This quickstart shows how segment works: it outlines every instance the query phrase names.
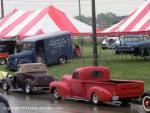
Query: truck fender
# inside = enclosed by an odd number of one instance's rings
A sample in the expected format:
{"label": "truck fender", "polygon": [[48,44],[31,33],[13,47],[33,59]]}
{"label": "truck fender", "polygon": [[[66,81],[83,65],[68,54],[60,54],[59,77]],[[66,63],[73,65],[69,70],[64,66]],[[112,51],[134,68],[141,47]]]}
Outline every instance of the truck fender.
{"label": "truck fender", "polygon": [[112,101],[112,94],[107,90],[103,88],[98,86],[93,86],[95,87],[91,87],[88,92],[89,92],[88,95],[88,99],[91,100],[91,98],[92,94],[96,93],[98,95],[101,102]]}
{"label": "truck fender", "polygon": [[62,97],[66,97],[70,95],[70,88],[68,84],[69,83],[63,82],[51,82],[49,86],[50,88],[50,93],[54,93],[53,92],[56,87],[58,90],[59,95]]}

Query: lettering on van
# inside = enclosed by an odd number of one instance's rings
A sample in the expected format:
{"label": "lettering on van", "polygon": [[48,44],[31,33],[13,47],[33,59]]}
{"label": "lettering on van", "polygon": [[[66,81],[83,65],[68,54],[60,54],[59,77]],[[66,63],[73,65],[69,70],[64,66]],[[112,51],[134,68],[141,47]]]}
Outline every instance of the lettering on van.
{"label": "lettering on van", "polygon": [[55,48],[66,46],[69,45],[67,46],[71,45],[70,39],[61,38],[61,39],[52,40],[49,42],[49,46]]}

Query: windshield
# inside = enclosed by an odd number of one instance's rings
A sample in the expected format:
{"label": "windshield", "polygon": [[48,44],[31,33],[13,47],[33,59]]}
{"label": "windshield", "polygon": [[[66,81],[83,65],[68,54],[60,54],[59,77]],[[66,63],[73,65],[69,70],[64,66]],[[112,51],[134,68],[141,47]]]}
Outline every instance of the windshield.
{"label": "windshield", "polygon": [[29,43],[25,43],[22,45],[22,49],[25,50],[30,50],[34,48],[34,44]]}

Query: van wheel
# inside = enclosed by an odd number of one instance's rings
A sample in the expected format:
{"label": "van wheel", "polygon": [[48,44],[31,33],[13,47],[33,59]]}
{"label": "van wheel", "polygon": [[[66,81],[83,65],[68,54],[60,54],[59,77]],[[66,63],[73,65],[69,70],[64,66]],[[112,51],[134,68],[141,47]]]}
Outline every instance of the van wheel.
{"label": "van wheel", "polygon": [[6,64],[6,59],[4,58],[0,58],[0,64],[2,65]]}
{"label": "van wheel", "polygon": [[8,91],[9,91],[10,88],[7,82],[5,80],[4,82],[3,80],[2,85],[3,90]]}
{"label": "van wheel", "polygon": [[146,112],[150,112],[150,96],[145,96],[142,101],[142,103],[143,107]]}
{"label": "van wheel", "polygon": [[60,95],[58,93],[58,89],[56,87],[53,91],[53,97],[58,100],[61,99]]}
{"label": "van wheel", "polygon": [[100,104],[100,100],[96,93],[93,93],[91,97],[91,100],[94,105],[99,105]]}
{"label": "van wheel", "polygon": [[24,90],[26,94],[31,94],[32,92],[32,87],[31,83],[27,81],[28,82],[25,82]]}
{"label": "van wheel", "polygon": [[65,56],[61,56],[59,59],[59,63],[62,64],[68,63],[67,62],[67,58]]}

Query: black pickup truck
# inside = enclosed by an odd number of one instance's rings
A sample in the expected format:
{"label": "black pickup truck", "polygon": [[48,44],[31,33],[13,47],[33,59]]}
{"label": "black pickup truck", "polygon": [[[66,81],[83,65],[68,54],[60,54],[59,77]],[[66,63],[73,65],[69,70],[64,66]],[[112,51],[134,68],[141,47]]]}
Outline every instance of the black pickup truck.
{"label": "black pickup truck", "polygon": [[47,72],[45,64],[39,63],[29,63],[27,64],[21,64],[18,71],[17,71],[16,75],[12,76],[11,75],[7,75],[7,77],[2,80],[2,88],[6,91],[8,91],[10,89],[22,89],[26,94],[30,94],[35,91],[46,89],[48,90],[48,87],[49,83],[50,83],[55,80],[53,76],[50,76]]}

